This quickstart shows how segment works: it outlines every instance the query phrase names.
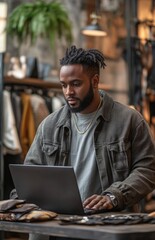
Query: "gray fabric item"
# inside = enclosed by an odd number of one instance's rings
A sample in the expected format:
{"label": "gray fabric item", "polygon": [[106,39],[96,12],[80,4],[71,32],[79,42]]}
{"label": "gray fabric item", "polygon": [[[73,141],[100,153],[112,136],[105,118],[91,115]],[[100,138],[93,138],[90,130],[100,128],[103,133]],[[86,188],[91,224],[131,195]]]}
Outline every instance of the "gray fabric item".
{"label": "gray fabric item", "polygon": [[[96,123],[95,125],[94,122],[95,120],[96,122],[97,116],[95,118],[91,127],[84,134],[79,134],[76,128],[75,127],[75,123],[73,119],[73,113],[72,115],[72,138],[71,143],[70,158],[71,164],[74,168],[78,183],[80,194],[83,202],[86,198],[87,198],[94,194],[101,194],[102,192],[98,168],[97,166],[95,150],[94,145],[94,140],[92,136],[94,135],[94,131],[96,127]],[[86,129],[86,128],[90,122],[90,118],[91,120],[97,112],[94,112],[90,114],[76,114],[78,118],[78,128],[81,130]]]}

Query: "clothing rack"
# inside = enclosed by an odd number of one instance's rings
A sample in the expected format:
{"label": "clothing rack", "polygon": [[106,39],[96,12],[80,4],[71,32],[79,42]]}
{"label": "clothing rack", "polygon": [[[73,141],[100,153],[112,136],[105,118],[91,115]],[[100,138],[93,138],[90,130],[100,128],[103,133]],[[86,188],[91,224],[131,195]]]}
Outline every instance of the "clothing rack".
{"label": "clothing rack", "polygon": [[39,79],[32,78],[28,78],[18,79],[14,77],[10,76],[3,76],[3,54],[0,53],[0,112],[1,116],[0,123],[0,200],[3,200],[4,194],[4,169],[3,150],[3,131],[2,133],[3,125],[3,99],[3,91],[5,88],[14,89],[25,89],[30,88],[38,90],[50,90],[54,92],[55,93],[62,93],[62,91],[60,83],[58,82],[47,81]]}
{"label": "clothing rack", "polygon": [[32,78],[28,78],[18,79],[14,77],[6,76],[4,79],[4,86],[18,86],[29,87],[33,87],[41,89],[52,89],[54,91],[62,92],[60,83],[58,82],[47,81],[39,79]]}
{"label": "clothing rack", "polygon": [[[32,78],[28,78],[18,79],[14,77],[6,76],[4,79],[4,86],[15,87],[17,86],[22,87],[31,87],[33,88],[46,90],[47,89],[53,89],[51,90],[58,93],[62,93],[62,88],[60,83],[58,82],[47,81],[39,79]],[[107,84],[101,83],[99,83],[99,89],[111,92],[112,90],[112,86]]]}

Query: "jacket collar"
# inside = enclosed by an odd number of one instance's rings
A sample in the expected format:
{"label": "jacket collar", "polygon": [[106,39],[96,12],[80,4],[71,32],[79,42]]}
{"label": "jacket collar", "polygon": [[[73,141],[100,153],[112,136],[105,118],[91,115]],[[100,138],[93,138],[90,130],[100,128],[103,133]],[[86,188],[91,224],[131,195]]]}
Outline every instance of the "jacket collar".
{"label": "jacket collar", "polygon": [[103,103],[101,109],[100,108],[100,113],[105,121],[110,121],[112,110],[114,104],[114,100],[110,97],[110,95],[105,92],[106,91],[100,90],[99,89],[100,95],[103,99]]}

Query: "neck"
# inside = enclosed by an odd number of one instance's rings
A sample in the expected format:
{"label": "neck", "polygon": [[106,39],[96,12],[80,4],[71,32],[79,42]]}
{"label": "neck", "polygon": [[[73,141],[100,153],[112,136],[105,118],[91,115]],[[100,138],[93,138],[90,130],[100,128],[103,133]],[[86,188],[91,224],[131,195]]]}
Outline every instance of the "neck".
{"label": "neck", "polygon": [[[102,99],[101,97],[97,107],[94,111],[94,113],[92,117],[91,115],[91,120],[87,126],[83,131],[79,129],[78,124],[78,118],[76,113],[73,113],[73,119],[75,126],[76,129],[79,134],[85,134],[91,127],[92,126],[95,119],[100,108],[102,104]],[[91,113],[90,111],[89,113]]]}

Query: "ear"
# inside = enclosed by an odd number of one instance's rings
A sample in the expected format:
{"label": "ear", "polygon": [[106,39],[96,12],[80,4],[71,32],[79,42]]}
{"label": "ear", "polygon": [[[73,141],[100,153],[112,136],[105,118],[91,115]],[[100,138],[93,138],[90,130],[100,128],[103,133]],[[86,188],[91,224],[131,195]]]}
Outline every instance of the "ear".
{"label": "ear", "polygon": [[94,88],[98,88],[99,80],[99,75],[97,74],[95,74],[92,79],[92,85]]}

